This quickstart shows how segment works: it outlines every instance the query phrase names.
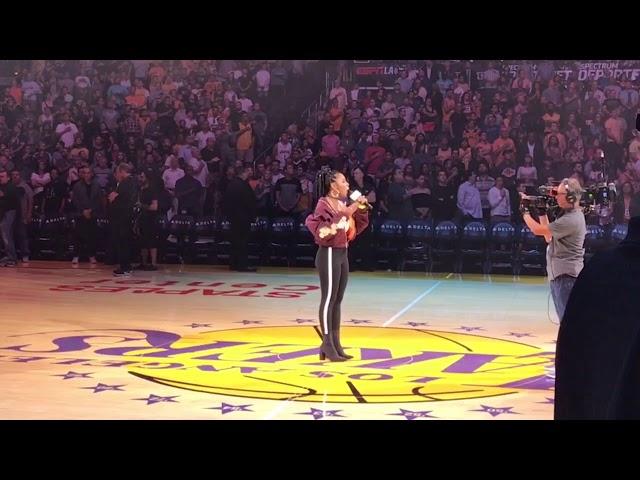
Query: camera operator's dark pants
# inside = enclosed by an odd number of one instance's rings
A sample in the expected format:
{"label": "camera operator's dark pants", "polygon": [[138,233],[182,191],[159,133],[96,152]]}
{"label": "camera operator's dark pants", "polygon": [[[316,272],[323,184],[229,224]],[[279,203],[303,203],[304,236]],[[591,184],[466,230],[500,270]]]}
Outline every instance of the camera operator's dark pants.
{"label": "camera operator's dark pants", "polygon": [[562,275],[550,281],[551,294],[553,299],[555,308],[560,321],[562,320],[571,291],[576,280],[576,278],[569,275]]}
{"label": "camera operator's dark pants", "polygon": [[117,260],[120,265],[120,269],[124,271],[131,271],[132,269],[130,262],[131,254],[131,245],[133,241],[132,228],[132,219],[129,217],[115,220],[114,229],[113,228]]}
{"label": "camera operator's dark pants", "polygon": [[88,219],[83,216],[77,217],[73,239],[75,256],[80,256],[82,246],[85,245],[88,256],[95,257],[96,253],[97,226],[95,217]]}

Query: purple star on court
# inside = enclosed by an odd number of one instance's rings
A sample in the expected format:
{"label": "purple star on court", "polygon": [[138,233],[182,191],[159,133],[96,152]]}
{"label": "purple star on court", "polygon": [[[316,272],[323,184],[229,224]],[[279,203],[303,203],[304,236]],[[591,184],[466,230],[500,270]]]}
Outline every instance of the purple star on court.
{"label": "purple star on court", "polygon": [[371,322],[373,321],[369,320],[351,319],[344,323],[362,324],[366,324],[373,323]]}
{"label": "purple star on court", "polygon": [[81,387],[84,389],[92,389],[94,394],[95,393],[99,393],[105,391],[123,391],[122,387],[125,385],[110,385],[99,383],[96,386],[92,387]]}
{"label": "purple star on court", "polygon": [[301,319],[297,318],[297,319],[291,321],[294,322],[295,322],[299,324],[306,323],[316,323],[316,320],[312,319]]}
{"label": "purple star on court", "polygon": [[388,415],[403,416],[408,420],[413,420],[419,418],[437,418],[437,417],[430,415],[431,411],[416,411],[406,410],[401,408],[399,413],[393,413]]}
{"label": "purple star on court", "polygon": [[236,322],[233,323],[242,323],[243,325],[254,324],[261,324],[264,322],[260,321],[244,320]]}
{"label": "purple star on court", "polygon": [[324,411],[319,409],[311,408],[309,412],[298,413],[301,415],[309,415],[313,416],[314,420],[318,420],[327,417],[340,417],[344,418],[344,416],[339,414],[340,410],[328,410]]}
{"label": "purple star on court", "polygon": [[462,326],[457,329],[462,330],[463,330],[467,332],[478,331],[483,331],[485,330],[481,327],[474,327],[466,326]]}
{"label": "purple star on court", "polygon": [[27,363],[32,361],[36,361],[41,359],[45,359],[47,357],[37,357],[33,356],[35,357],[23,357],[12,360],[11,361],[11,362],[20,363]]}
{"label": "purple star on court", "polygon": [[530,333],[524,333],[510,332],[506,335],[508,336],[512,336],[517,338],[528,337],[533,337],[535,336]]}
{"label": "purple star on court", "polygon": [[177,403],[177,401],[173,400],[179,396],[166,396],[166,397],[154,395],[155,394],[151,394],[146,398],[137,398],[133,400],[139,400],[146,401],[148,406],[149,405],[157,403],[170,402]]}
{"label": "purple star on court", "polygon": [[404,323],[413,327],[422,326],[428,326],[428,323],[426,322],[413,322],[412,321]]}
{"label": "purple star on court", "polygon": [[207,328],[212,326],[212,324],[198,323],[193,323],[189,325],[183,325],[185,326],[193,328]]}
{"label": "purple star on court", "polygon": [[71,371],[70,371],[65,374],[52,375],[55,376],[63,377],[63,380],[78,378],[92,378],[90,375],[94,374],[92,373],[79,373]]}
{"label": "purple star on court", "polygon": [[214,409],[221,410],[222,415],[229,413],[240,411],[253,412],[248,407],[253,406],[249,404],[245,405],[236,405],[228,404],[223,402],[220,407],[211,407],[207,409]]}
{"label": "purple star on court", "polygon": [[475,410],[469,410],[471,411],[475,411],[489,413],[493,418],[502,414],[520,414],[517,412],[510,411],[515,407],[494,407],[483,405],[479,405],[483,408]]}
{"label": "purple star on court", "polygon": [[543,402],[538,402],[536,403],[543,404],[554,404],[554,398],[545,397],[546,400]]}

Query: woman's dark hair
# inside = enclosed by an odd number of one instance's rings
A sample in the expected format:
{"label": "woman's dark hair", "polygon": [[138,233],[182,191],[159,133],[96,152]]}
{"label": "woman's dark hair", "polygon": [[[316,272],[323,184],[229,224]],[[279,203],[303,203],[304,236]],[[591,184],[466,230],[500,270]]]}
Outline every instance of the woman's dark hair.
{"label": "woman's dark hair", "polygon": [[358,163],[351,171],[349,176],[351,180],[352,179],[354,178],[354,174],[356,170],[358,170],[362,172],[363,176],[366,176],[366,173],[363,167],[361,167]]}
{"label": "woman's dark hair", "polygon": [[315,185],[315,200],[316,202],[322,197],[327,195],[330,189],[330,186],[333,181],[335,181],[336,177],[339,172],[332,170],[327,167],[322,167],[318,172],[316,176]]}
{"label": "woman's dark hair", "polygon": [[[635,194],[634,193],[634,191],[632,183],[628,181],[626,181],[621,185],[620,192],[623,193],[624,193],[624,188],[627,184],[628,185],[631,187],[631,195]],[[624,196],[620,195],[619,199],[623,199],[623,197]]]}

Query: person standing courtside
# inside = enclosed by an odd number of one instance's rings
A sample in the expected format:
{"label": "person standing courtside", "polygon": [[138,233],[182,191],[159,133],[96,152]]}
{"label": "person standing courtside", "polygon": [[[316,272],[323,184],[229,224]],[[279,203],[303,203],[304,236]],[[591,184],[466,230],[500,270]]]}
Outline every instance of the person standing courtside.
{"label": "person standing courtside", "polygon": [[228,218],[230,222],[231,246],[230,269],[241,272],[255,272],[256,269],[248,266],[248,245],[251,223],[256,218],[257,210],[257,204],[255,195],[248,181],[252,173],[252,167],[245,167],[240,170],[239,175],[231,180],[228,185],[225,193],[224,204],[226,206]]}
{"label": "person standing courtside", "polygon": [[132,223],[137,194],[134,180],[131,176],[131,168],[128,164],[122,163],[117,167],[115,174],[117,183],[115,191],[111,192],[108,197],[111,207],[111,222],[113,222],[114,239],[118,262],[120,266],[113,272],[115,276],[130,275],[132,268],[130,262],[131,248],[131,244],[133,240]]}

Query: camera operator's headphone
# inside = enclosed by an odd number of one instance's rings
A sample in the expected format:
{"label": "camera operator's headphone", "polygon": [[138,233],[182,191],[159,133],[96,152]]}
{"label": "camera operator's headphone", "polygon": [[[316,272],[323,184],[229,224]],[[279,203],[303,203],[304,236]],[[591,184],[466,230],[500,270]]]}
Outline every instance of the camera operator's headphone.
{"label": "camera operator's headphone", "polygon": [[566,198],[569,203],[573,204],[578,200],[578,196],[583,192],[579,189],[578,191],[573,190],[569,185],[568,179],[565,179],[563,183],[565,187],[566,191]]}

